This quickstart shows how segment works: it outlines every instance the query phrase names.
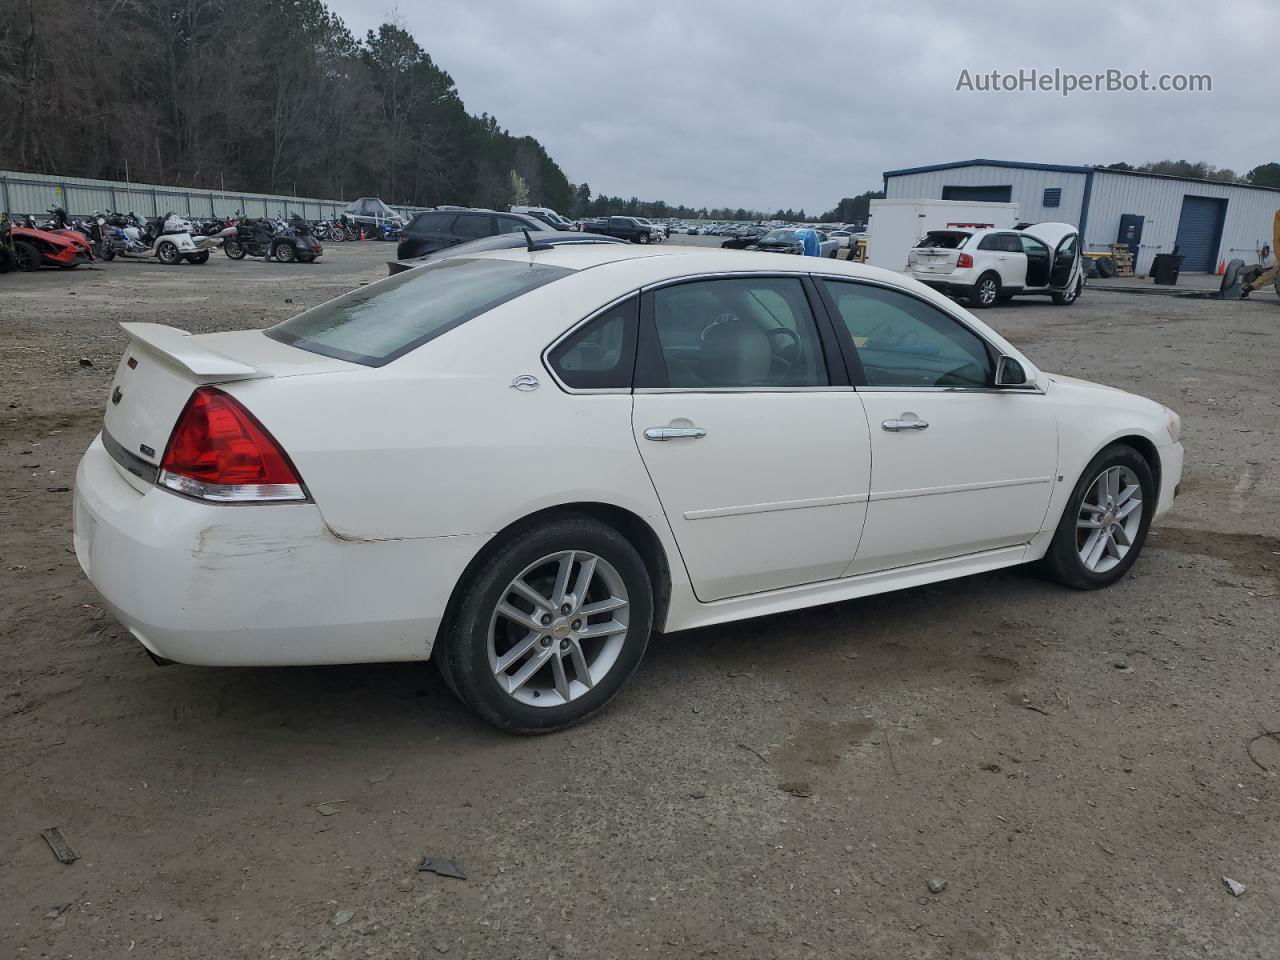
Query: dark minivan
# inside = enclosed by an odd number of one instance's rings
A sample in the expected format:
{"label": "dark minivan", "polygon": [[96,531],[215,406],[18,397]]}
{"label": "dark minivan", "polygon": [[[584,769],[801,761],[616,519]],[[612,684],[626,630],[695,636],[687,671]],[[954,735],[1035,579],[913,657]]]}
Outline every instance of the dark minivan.
{"label": "dark minivan", "polygon": [[397,260],[432,254],[451,246],[495,235],[510,233],[552,231],[551,227],[542,221],[528,215],[480,210],[433,210],[417,213],[404,229],[397,250]]}

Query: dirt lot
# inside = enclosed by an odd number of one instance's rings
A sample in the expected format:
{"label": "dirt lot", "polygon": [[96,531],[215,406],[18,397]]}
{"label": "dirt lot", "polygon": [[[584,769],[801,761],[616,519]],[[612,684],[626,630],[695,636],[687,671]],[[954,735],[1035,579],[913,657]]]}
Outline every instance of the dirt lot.
{"label": "dirt lot", "polygon": [[[382,273],[383,244],[343,244],[311,267],[214,260],[203,267],[113,263],[96,270],[0,276],[0,624],[0,956],[65,958],[774,957],[1276,957],[1280,952],[1280,741],[1250,738],[1279,728],[1280,456],[1280,310],[1273,295],[1233,304],[1090,291],[1070,310],[1031,300],[989,311],[986,318],[1047,368],[1129,388],[1174,406],[1184,415],[1188,460],[1181,497],[1128,580],[1101,594],[1074,593],[1015,571],[660,639],[617,704],[593,723],[561,735],[527,740],[498,734],[463,711],[427,664],[254,671],[155,666],[101,607],[70,551],[70,486],[77,457],[96,431],[127,318],[166,322],[198,331],[262,326]],[[69,867],[56,862],[39,831],[58,824],[83,856]],[[414,870],[425,854],[459,860],[465,881]],[[1221,878],[1247,885],[1235,899]]]}

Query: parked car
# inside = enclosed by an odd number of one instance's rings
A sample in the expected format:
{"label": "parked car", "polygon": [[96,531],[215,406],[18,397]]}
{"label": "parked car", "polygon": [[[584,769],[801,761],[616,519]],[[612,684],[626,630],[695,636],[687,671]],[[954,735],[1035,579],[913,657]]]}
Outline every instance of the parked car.
{"label": "parked car", "polygon": [[[523,233],[504,233],[445,248],[431,254],[412,258],[387,261],[389,276],[444,259],[470,255],[491,250],[527,248],[528,242]],[[556,247],[570,245],[596,243],[623,244],[624,240],[604,235],[574,231],[541,231],[534,235],[531,231],[530,235],[538,245],[547,244]]]}
{"label": "parked car", "polygon": [[377,197],[362,197],[352,202],[344,209],[342,217],[346,222],[362,228],[371,236],[380,239],[387,235],[385,228],[390,227],[393,233],[403,227],[404,221],[402,216]]}
{"label": "parked car", "polygon": [[403,260],[430,254],[446,248],[478,239],[507,233],[520,234],[527,230],[532,233],[552,232],[553,228],[544,221],[529,215],[512,213],[499,213],[488,210],[463,209],[459,210],[434,210],[417,213],[404,228],[397,249],[397,260]]}
{"label": "parked car", "polygon": [[648,244],[654,242],[654,232],[651,226],[640,222],[638,218],[627,216],[611,216],[588,221],[583,227],[591,232],[611,236],[639,244]]}
{"label": "parked car", "polygon": [[[803,253],[803,244],[797,233],[798,228],[783,228],[771,230],[757,241],[753,248],[763,251],[799,255]],[[820,257],[834,257],[839,245],[838,241],[830,239],[823,231],[816,231],[819,243]]]}
{"label": "parked car", "polygon": [[573,222],[562,216],[551,208],[544,207],[513,205],[509,209],[513,213],[531,216],[542,221],[555,230],[564,231],[570,231],[574,229]]}
{"label": "parked car", "polygon": [[930,230],[908,253],[908,272],[912,277],[945,294],[966,298],[970,306],[984,309],[1016,295],[1050,295],[1055,304],[1066,306],[1076,301],[1084,286],[1084,275],[1077,227],[1064,223],[1040,223],[1018,230],[948,228],[944,230]]}
{"label": "parked car", "polygon": [[736,231],[734,235],[723,241],[720,246],[726,249],[745,249],[758,243],[769,231],[762,227],[747,227]]}
{"label": "parked car", "polygon": [[510,731],[556,730],[590,717],[614,697],[640,661],[652,630],[669,632],[772,614],[1028,563],[1072,588],[1095,589],[1117,582],[1137,561],[1152,521],[1171,507],[1183,466],[1179,417],[1158,402],[1040,370],[1016,347],[951,300],[900,274],[850,263],[686,247],[656,257],[615,243],[501,251],[443,260],[367,285],[268,329],[189,335],[166,324],[122,323],[130,342],[115,374],[103,426],[76,469],[73,542],[78,561],[117,619],[157,658],[194,664],[243,666],[435,659],[449,686],[482,717]]}
{"label": "parked car", "polygon": [[667,225],[655,222],[645,217],[633,217],[637,222],[650,228],[653,242],[662,242],[669,238],[669,230]]}

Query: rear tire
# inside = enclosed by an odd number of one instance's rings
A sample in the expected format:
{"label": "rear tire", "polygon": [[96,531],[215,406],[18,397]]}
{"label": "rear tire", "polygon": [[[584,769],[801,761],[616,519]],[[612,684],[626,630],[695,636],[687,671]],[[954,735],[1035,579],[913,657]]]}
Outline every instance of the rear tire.
{"label": "rear tire", "polygon": [[209,259],[210,255],[209,251],[206,250],[190,256],[187,258],[190,263],[195,264],[205,264]]}
{"label": "rear tire", "polygon": [[[1037,564],[1039,571],[1049,578],[1076,589],[1091,590],[1109,586],[1124,576],[1136,561],[1144,545],[1156,505],[1158,491],[1152,470],[1145,458],[1132,447],[1120,443],[1107,446],[1089,463],[1074,487],[1047,553]],[[1091,569],[1081,554],[1089,545],[1089,539],[1096,531],[1081,526],[1092,518],[1100,518],[1096,522],[1108,523],[1112,515],[1085,504],[1087,496],[1093,504],[1097,499],[1095,487],[1110,470],[1136,479],[1140,489],[1121,501],[1120,506],[1137,496],[1141,497],[1139,522],[1133,530],[1126,532],[1122,538],[1129,540],[1122,557],[1111,557],[1109,549],[1103,551],[1101,560],[1116,560],[1102,569]]]}
{"label": "rear tire", "polygon": [[[446,682],[461,700],[484,719],[505,731],[527,734],[552,732],[582,722],[601,710],[620,690],[643,657],[653,620],[653,589],[643,562],[632,544],[616,530],[581,514],[566,514],[510,535],[459,585],[456,606],[432,655]],[[499,613],[499,606],[520,602],[511,588],[517,580],[531,584],[541,596],[554,600],[555,584],[536,578],[556,572],[559,562],[552,558],[576,551],[579,560],[569,559],[566,588],[575,589],[586,557],[596,557],[593,576],[582,598],[566,598],[569,614],[558,608],[544,638],[537,636],[542,627],[516,640],[513,635],[526,629]],[[588,622],[588,616],[609,617],[604,626],[620,626],[617,616],[625,613],[625,627],[608,635],[584,636],[578,640],[556,639],[571,621],[599,628],[602,621]],[[605,596],[622,596],[624,605],[616,612],[579,614],[578,605],[596,602],[598,584],[606,586]],[[572,694],[567,700],[551,689],[540,689],[549,679],[558,683],[570,670],[574,675]],[[507,692],[510,678],[542,656],[544,663],[514,692]],[[502,673],[491,659],[513,651],[518,644],[530,647],[526,658],[518,657]],[[581,662],[590,666],[589,674],[602,670],[589,687],[582,684],[571,643],[580,644]],[[552,619],[552,613],[540,614],[537,604],[526,603],[533,611],[523,616]],[[564,664],[558,677],[553,669],[556,657]]]}
{"label": "rear tire", "polygon": [[224,252],[228,258],[235,260],[242,260],[246,254],[245,248],[241,242],[237,240],[227,240],[223,245]]}
{"label": "rear tire", "polygon": [[29,242],[18,240],[14,242],[15,268],[21,271],[30,272],[38,270],[42,262],[42,257],[38,248]]}
{"label": "rear tire", "polygon": [[275,245],[273,252],[275,258],[281,262],[288,263],[294,262],[296,258],[296,250],[292,244],[286,242],[282,242]]}
{"label": "rear tire", "polygon": [[157,259],[163,264],[167,266],[175,265],[180,262],[181,258],[177,247],[174,243],[166,241],[161,243],[157,248],[156,253]]}
{"label": "rear tire", "polygon": [[994,273],[986,273],[981,276],[974,285],[967,298],[970,306],[979,309],[985,309],[994,305],[1000,297],[1000,283],[998,275]]}

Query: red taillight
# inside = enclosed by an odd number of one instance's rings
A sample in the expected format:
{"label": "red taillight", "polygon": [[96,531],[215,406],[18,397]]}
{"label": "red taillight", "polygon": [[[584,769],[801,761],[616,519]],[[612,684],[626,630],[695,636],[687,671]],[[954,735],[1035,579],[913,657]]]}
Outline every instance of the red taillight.
{"label": "red taillight", "polygon": [[213,387],[199,387],[192,394],[179,417],[171,435],[160,466],[159,483],[172,490],[201,499],[223,502],[305,500],[307,496],[298,473],[279,444],[248,410],[231,396]]}
{"label": "red taillight", "polygon": [[972,256],[966,253],[960,253],[957,258],[956,268],[973,268],[973,260]]}

